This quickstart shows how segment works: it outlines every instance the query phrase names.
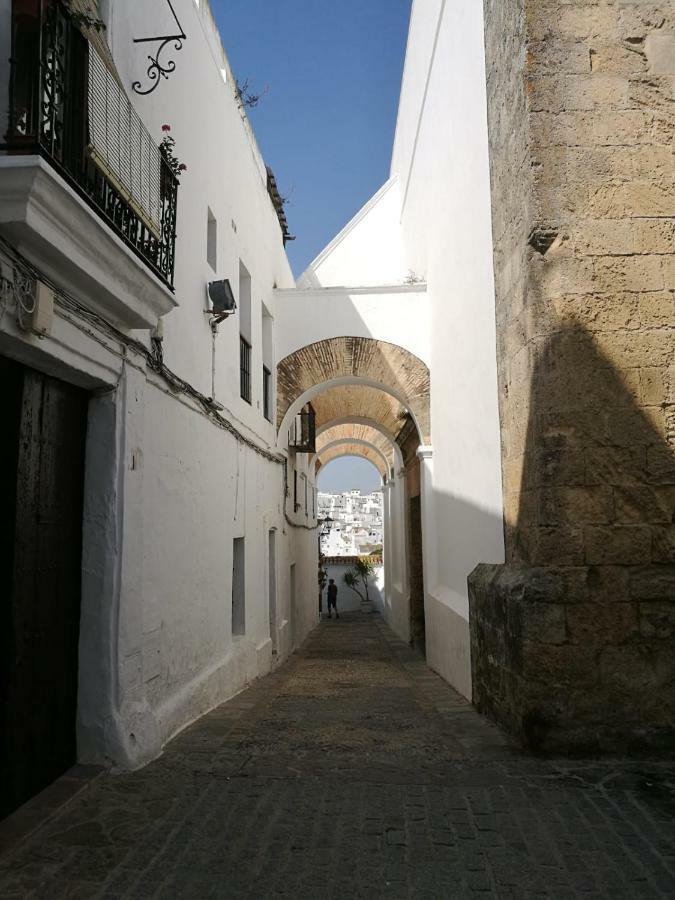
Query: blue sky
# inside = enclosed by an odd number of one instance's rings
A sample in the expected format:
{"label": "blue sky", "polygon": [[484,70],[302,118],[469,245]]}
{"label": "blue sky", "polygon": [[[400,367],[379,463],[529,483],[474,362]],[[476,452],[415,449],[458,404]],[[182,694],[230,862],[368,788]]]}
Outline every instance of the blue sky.
{"label": "blue sky", "polygon": [[268,88],[257,107],[248,111],[264,157],[275,173],[282,195],[290,198],[287,212],[291,232],[298,237],[287,249],[296,276],[339,231],[388,177],[410,10],[410,0],[210,0],[232,68],[240,83],[247,79],[256,93]]}
{"label": "blue sky", "polygon": [[346,456],[331,461],[320,470],[317,483],[319,490],[329,492],[339,492],[356,489],[361,490],[363,494],[371,492],[381,487],[381,477],[374,464],[363,458]]}

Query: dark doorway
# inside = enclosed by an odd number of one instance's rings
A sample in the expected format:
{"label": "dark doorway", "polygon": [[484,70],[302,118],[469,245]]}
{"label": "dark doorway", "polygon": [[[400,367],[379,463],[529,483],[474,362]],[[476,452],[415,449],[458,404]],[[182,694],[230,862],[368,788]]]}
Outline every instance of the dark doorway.
{"label": "dark doorway", "polygon": [[268,577],[268,590],[269,622],[270,636],[272,644],[272,654],[276,656],[278,639],[277,626],[277,612],[276,608],[277,604],[276,567],[276,531],[272,528],[268,533],[268,564],[269,568]]}
{"label": "dark doorway", "polygon": [[409,499],[409,570],[410,592],[411,642],[413,646],[421,652],[425,654],[425,625],[422,538],[421,509],[421,498],[419,494]]}
{"label": "dark doorway", "polygon": [[410,643],[414,647],[425,655],[425,626],[422,531],[421,484],[420,462],[417,454],[420,444],[418,432],[412,419],[409,415],[397,438],[402,454],[406,477],[407,529],[407,546],[410,604]]}
{"label": "dark doorway", "polygon": [[84,391],[0,357],[5,415],[0,443],[0,686],[0,818],[9,813],[64,773],[76,760],[76,727],[80,607],[84,460],[88,397]]}

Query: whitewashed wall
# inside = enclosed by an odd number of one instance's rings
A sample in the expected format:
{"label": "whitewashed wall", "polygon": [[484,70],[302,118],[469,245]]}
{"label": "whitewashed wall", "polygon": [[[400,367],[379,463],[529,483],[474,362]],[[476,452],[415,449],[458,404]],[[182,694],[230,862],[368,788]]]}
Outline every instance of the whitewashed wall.
{"label": "whitewashed wall", "polygon": [[[0,352],[97,392],[91,404],[86,469],[78,756],[82,760],[134,767],[157,755],[166,740],[209,708],[227,699],[294,649],[317,622],[317,543],[311,515],[293,513],[284,492],[283,465],[260,456],[209,420],[195,400],[172,393],[164,380],[148,370],[144,358],[99,335],[89,337],[62,319],[58,310],[51,336],[41,342],[18,331],[11,315],[5,315],[0,326]],[[170,124],[178,156],[187,166],[179,189],[175,288],[178,307],[164,319],[164,363],[208,397],[213,394],[224,408],[222,415],[259,446],[277,455],[275,427],[262,414],[262,303],[277,320],[274,286],[290,288],[293,284],[277,218],[267,193],[265,168],[248,123],[235,103],[233,79],[205,0],[175,0],[175,9],[187,36],[182,50],[170,52],[177,69],[145,98],[130,91],[133,80],[145,81],[149,44],[133,44],[133,38],[169,33],[173,25],[166,3],[110,0],[103,7],[109,41],[121,79],[142,120],[159,143],[162,124]],[[253,403],[249,405],[239,397],[239,313],[222,324],[214,340],[205,314],[207,281],[228,277],[237,296],[240,259],[252,280]],[[246,633],[235,637],[231,634],[232,539],[246,535]],[[277,652],[273,657],[268,604],[268,530],[276,529],[277,583]],[[217,264],[215,272],[206,260],[208,209],[218,221]],[[10,1],[0,0],[0,46]],[[291,609],[290,568],[295,565],[295,605]],[[6,82],[6,53],[0,61],[0,89]],[[149,332],[133,334],[149,347]],[[291,528],[284,508],[301,527]]]}
{"label": "whitewashed wall", "polygon": [[397,178],[392,178],[372,197],[331,242],[312,262],[298,280],[297,285],[300,289],[333,286],[372,286],[393,285],[403,283],[409,273],[405,270],[398,213],[401,203]]}
{"label": "whitewashed wall", "polygon": [[424,534],[426,560],[430,570],[425,569],[427,649],[428,662],[465,695],[470,696],[470,671],[467,576],[478,562],[503,562],[502,498],[496,360],[494,298],[482,4],[473,0],[414,0],[391,171],[399,180],[401,199],[400,217],[407,267],[426,278],[431,306],[431,411],[434,479],[423,495],[432,519]]}
{"label": "whitewashed wall", "polygon": [[[353,568],[353,564],[334,563],[326,566],[327,577],[334,580],[338,588],[337,607],[338,613],[359,611],[363,609],[363,605],[358,595],[348,587],[343,580],[345,574]],[[373,576],[369,579],[369,595],[374,611],[384,612],[384,596],[385,586],[383,565],[374,566]],[[323,612],[327,614],[327,594],[325,589],[323,593]]]}

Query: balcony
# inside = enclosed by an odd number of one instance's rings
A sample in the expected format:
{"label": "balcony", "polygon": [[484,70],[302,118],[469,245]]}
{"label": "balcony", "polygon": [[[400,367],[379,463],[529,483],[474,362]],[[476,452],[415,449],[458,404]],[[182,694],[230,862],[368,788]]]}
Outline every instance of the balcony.
{"label": "balcony", "polygon": [[289,432],[289,448],[294,450],[297,453],[316,453],[316,413],[311,403],[307,403],[300,412],[296,414]]}
{"label": "balcony", "polygon": [[55,282],[116,323],[131,328],[152,328],[160,317],[176,306],[173,291],[178,181],[167,159],[144,127],[119,82],[110,54],[102,38],[94,43],[86,38],[63,0],[14,0],[12,11],[12,53],[9,92],[9,119],[0,161],[0,230]]}

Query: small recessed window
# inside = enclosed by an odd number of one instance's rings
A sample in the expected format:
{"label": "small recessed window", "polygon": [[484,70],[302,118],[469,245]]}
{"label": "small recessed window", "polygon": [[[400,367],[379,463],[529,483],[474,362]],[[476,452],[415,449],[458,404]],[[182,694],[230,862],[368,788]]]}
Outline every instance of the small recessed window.
{"label": "small recessed window", "polygon": [[214,272],[217,270],[217,221],[211,210],[208,208],[207,221],[207,260]]}
{"label": "small recessed window", "polygon": [[232,634],[236,636],[245,634],[246,626],[245,601],[245,545],[244,538],[234,538],[233,545],[232,604]]}

